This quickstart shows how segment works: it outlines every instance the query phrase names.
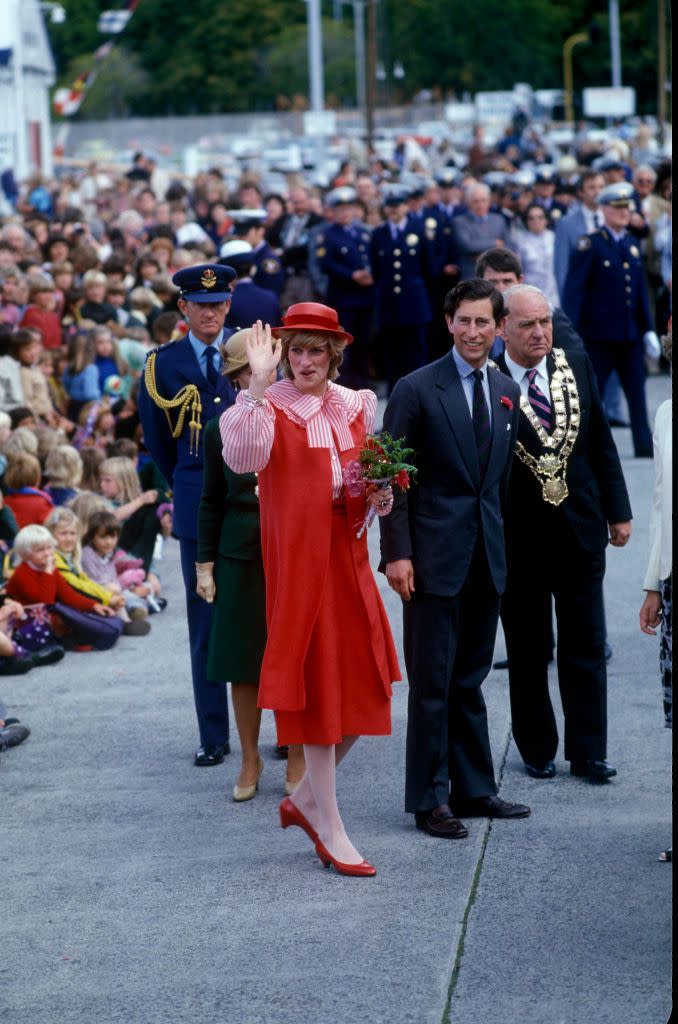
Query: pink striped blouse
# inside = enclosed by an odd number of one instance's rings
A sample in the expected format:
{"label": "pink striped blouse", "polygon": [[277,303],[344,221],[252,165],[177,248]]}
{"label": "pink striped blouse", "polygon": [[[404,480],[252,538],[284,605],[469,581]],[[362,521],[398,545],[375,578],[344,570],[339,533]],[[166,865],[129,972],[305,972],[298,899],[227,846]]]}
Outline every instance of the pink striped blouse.
{"label": "pink striped blouse", "polygon": [[223,459],[235,473],[260,472],[267,465],[274,442],[276,411],[280,410],[294,422],[305,427],[309,447],[327,447],[332,467],[332,495],[335,500],[340,497],[343,484],[342,472],[338,451],[350,450],[354,446],[349,425],[364,411],[366,433],[372,433],[376,414],[377,398],[370,390],[353,391],[329,381],[323,397],[301,393],[290,380],[282,380],[268,387],[261,405],[248,400],[244,391],[238,394],[235,404],[220,417],[220,431],[223,444]]}

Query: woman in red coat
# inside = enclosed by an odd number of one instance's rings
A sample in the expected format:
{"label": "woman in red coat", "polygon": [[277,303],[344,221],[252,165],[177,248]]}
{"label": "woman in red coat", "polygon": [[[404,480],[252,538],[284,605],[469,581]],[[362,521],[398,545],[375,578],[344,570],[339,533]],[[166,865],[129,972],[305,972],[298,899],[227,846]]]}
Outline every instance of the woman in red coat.
{"label": "woman in red coat", "polygon": [[[335,768],[360,734],[390,735],[391,682],[401,679],[391,633],[368,560],[366,536],[356,537],[369,503],[382,516],[392,511],[392,493],[370,486],[367,497],[349,497],[343,485],[343,467],[356,459],[375,420],[376,396],[370,391],[352,391],[334,384],[345,345],[353,339],[339,327],[336,311],[314,302],[291,305],[280,329],[255,324],[246,350],[253,378],[220,420],[224,459],[235,472],[257,472],[261,515],[262,549],[266,579],[268,639],[260,677],[259,706],[275,710],[279,744],[303,743],[307,772],[294,794],[280,805],[281,826],[300,825],[309,835],[323,864],[349,875],[375,875],[375,868],[364,860],[347,836],[336,802]],[[285,378],[267,388],[271,373],[281,361]]]}

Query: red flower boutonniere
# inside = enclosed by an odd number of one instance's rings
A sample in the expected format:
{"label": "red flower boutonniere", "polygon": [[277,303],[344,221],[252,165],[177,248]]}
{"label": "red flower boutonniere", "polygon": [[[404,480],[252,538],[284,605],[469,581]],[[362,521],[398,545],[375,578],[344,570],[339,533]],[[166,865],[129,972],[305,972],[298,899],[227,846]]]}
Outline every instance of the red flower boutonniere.
{"label": "red flower boutonniere", "polygon": [[500,404],[507,408],[508,411],[512,411],[513,407],[513,401],[507,396],[500,396]]}

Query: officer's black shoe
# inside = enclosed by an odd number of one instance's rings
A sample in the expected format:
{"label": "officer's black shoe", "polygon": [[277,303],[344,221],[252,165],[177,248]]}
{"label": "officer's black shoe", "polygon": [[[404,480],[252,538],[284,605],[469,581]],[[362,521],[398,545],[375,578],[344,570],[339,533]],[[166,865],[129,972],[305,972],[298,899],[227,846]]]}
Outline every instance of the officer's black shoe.
{"label": "officer's black shoe", "polygon": [[549,760],[542,764],[532,764],[524,761],[524,766],[527,774],[531,777],[537,779],[549,779],[555,777],[556,773],[556,768],[553,760]]}
{"label": "officer's black shoe", "polygon": [[195,755],[194,766],[215,766],[221,764],[226,756],[230,753],[230,743],[224,744],[226,745],[213,747],[203,747],[199,748]]}
{"label": "officer's black shoe", "polygon": [[617,775],[617,770],[605,760],[585,760],[580,762],[571,762],[570,769],[571,775],[579,777],[585,777],[590,781],[596,783],[606,783],[611,778]]}

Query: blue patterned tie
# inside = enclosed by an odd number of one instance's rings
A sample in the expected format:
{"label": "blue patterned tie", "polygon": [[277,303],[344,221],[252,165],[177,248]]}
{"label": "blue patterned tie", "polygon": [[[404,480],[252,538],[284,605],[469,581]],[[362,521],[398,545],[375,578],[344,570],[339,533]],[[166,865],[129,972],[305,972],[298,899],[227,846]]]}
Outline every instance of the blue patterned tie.
{"label": "blue patterned tie", "polygon": [[535,368],[527,373],[529,383],[528,388],[528,400],[538,418],[542,425],[549,434],[553,430],[553,409],[548,399],[539,388],[536,382],[537,369]]}
{"label": "blue patterned tie", "polygon": [[489,413],[482,384],[483,374],[481,370],[475,369],[472,375],[474,379],[473,389],[472,412],[473,427],[476,441],[481,478],[485,475],[489,459],[491,440],[491,431]]}
{"label": "blue patterned tie", "polygon": [[212,390],[216,390],[219,376],[219,373],[215,364],[215,349],[211,346],[206,346],[205,351],[206,376],[209,385]]}

